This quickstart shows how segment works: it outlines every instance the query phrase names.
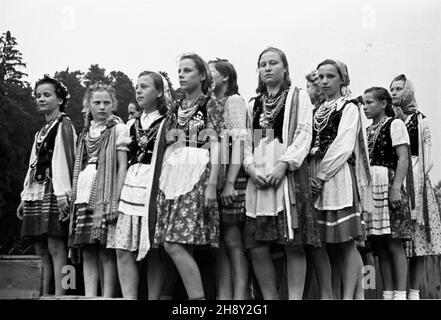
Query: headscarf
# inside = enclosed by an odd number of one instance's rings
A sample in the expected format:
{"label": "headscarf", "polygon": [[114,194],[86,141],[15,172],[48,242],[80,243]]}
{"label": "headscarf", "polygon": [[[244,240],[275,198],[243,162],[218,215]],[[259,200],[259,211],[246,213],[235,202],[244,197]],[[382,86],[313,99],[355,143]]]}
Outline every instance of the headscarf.
{"label": "headscarf", "polygon": [[406,115],[415,113],[418,109],[417,103],[415,97],[415,90],[412,82],[403,74],[401,74],[394,78],[390,85],[390,88],[394,82],[399,81],[399,78],[405,78],[405,84],[402,95],[401,95],[399,103],[396,105],[394,105],[396,112],[403,121],[406,117]]}
{"label": "headscarf", "polygon": [[322,65],[330,64],[335,66],[342,80],[341,93],[343,97],[349,97],[351,96],[351,92],[349,88],[350,80],[348,69],[347,65],[344,63],[338,60],[332,59],[326,59],[326,60],[319,64],[317,68],[317,69]]}

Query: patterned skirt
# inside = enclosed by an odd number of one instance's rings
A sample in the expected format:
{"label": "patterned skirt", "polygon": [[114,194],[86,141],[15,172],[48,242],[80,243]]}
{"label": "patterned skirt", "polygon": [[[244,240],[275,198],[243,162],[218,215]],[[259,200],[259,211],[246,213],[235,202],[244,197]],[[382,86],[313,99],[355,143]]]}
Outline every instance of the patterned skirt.
{"label": "patterned skirt", "polygon": [[218,196],[218,202],[221,220],[222,222],[231,223],[244,222],[246,217],[245,197],[247,184],[247,177],[245,172],[243,168],[241,167],[234,185],[234,189],[236,190],[237,194],[233,201],[231,205],[225,206],[221,204],[220,197],[222,190],[219,191]]}
{"label": "patterned skirt", "polygon": [[145,217],[132,215],[127,215],[120,212],[118,218],[116,225],[115,236],[109,239],[107,243],[107,248],[112,249],[120,249],[132,252],[138,251],[139,247],[141,228],[142,223],[147,223],[147,219]]}
{"label": "patterned skirt", "polygon": [[373,213],[366,213],[366,231],[368,236],[377,235],[390,235],[394,238],[403,239],[411,239],[412,235],[412,228],[409,204],[408,198],[403,187],[401,190],[402,205],[398,208],[392,208],[389,204],[389,191],[393,183],[395,176],[395,171],[381,166],[372,166],[373,189],[375,210]]}
{"label": "patterned skirt", "polygon": [[[405,241],[404,246],[407,257],[439,255],[441,254],[441,225],[440,208],[436,199],[435,193],[429,180],[427,180],[426,185],[427,199],[427,203],[429,215],[429,224],[430,242],[428,239],[426,226],[417,222],[416,220],[413,221],[414,227],[412,241]],[[422,214],[422,212],[417,212],[417,214]],[[418,210],[417,206],[416,210]]]}
{"label": "patterned skirt", "polygon": [[205,199],[205,189],[208,183],[210,172],[210,165],[207,166],[200,178],[191,191],[174,199],[166,199],[165,194],[160,190],[158,191],[157,204],[157,221],[154,238],[154,248],[167,242],[184,244],[203,245],[207,245],[213,247],[218,247],[219,241],[219,212],[217,203],[214,207],[208,208],[204,207]]}
{"label": "patterned skirt", "polygon": [[110,242],[114,241],[115,229],[116,223],[109,224],[105,218],[102,219],[99,228],[94,228],[94,220],[93,211],[88,209],[88,204],[84,203],[75,205],[75,214],[71,232],[68,243],[69,247],[79,247],[91,244],[99,244],[106,246],[108,241]]}
{"label": "patterned skirt", "polygon": [[319,224],[320,236],[322,243],[341,243],[353,240],[357,241],[357,245],[362,245],[366,237],[364,220],[362,214],[362,210],[359,201],[356,178],[355,180],[354,166],[350,165],[349,166],[352,181],[353,195],[353,204],[352,206],[337,210],[316,210],[317,223]]}
{"label": "patterned skirt", "polygon": [[59,222],[59,212],[57,203],[57,199],[53,192],[52,182],[49,179],[46,183],[46,187],[44,193],[43,200],[31,201],[24,201],[23,218],[21,232],[21,238],[31,237],[48,236],[65,238],[68,234],[68,222]]}

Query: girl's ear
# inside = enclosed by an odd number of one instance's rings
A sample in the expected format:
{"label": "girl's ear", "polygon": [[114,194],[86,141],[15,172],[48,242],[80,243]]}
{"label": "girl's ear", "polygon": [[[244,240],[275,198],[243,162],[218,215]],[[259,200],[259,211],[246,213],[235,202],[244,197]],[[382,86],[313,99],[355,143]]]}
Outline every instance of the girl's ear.
{"label": "girl's ear", "polygon": [[63,99],[59,98],[58,99],[58,106],[61,106],[63,102]]}

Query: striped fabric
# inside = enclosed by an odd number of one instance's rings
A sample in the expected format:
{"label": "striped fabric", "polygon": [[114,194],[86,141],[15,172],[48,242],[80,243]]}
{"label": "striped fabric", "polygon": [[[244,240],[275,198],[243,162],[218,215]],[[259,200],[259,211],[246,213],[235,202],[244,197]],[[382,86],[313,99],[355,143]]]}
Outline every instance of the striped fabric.
{"label": "striped fabric", "polygon": [[391,234],[390,221],[389,204],[388,191],[389,187],[388,168],[380,166],[372,166],[371,169],[372,173],[373,185],[373,196],[375,208],[375,211],[366,215],[366,229],[367,235],[378,235]]}
{"label": "striped fabric", "polygon": [[92,211],[87,208],[88,204],[84,203],[75,205],[76,214],[75,216],[76,218],[73,222],[72,229],[73,227],[73,235],[70,236],[69,241],[69,246],[73,247],[78,246],[82,246],[88,244],[93,244],[98,242],[103,245],[107,245],[107,239],[109,226],[105,217],[103,215],[101,225],[99,228],[94,228],[94,216]]}
{"label": "striped fabric", "polygon": [[[247,182],[247,178],[243,169],[241,168],[235,183],[234,187],[237,193],[236,197],[234,199],[233,203],[229,206],[223,206],[219,200],[219,207],[221,214],[221,221],[229,223],[241,222],[245,221],[246,214],[245,203],[245,198]],[[220,193],[219,195],[218,199],[220,199]]]}
{"label": "striped fabric", "polygon": [[42,201],[25,201],[24,206],[24,214],[21,232],[21,237],[30,237],[46,235],[56,237],[66,237],[68,232],[68,227],[67,223],[60,223],[59,218],[59,213],[56,196],[52,193],[45,193]]}

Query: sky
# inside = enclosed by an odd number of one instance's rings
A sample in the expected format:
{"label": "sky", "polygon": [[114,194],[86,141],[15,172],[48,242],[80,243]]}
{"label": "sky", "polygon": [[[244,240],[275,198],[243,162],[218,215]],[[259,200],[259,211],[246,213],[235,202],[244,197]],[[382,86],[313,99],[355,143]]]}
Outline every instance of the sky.
{"label": "sky", "polygon": [[261,51],[270,45],[283,49],[288,58],[293,85],[305,88],[305,75],[326,58],[339,59],[348,65],[353,95],[360,95],[367,88],[373,86],[388,87],[394,76],[403,73],[414,82],[419,110],[427,115],[432,131],[432,154],[434,165],[431,175],[433,184],[441,179],[441,1],[437,0],[309,0],[305,1],[281,0],[185,0],[33,0],[0,0],[0,33],[9,30],[17,38],[18,46],[27,65],[28,81],[33,83],[45,73],[51,74],[65,69],[86,71],[91,64],[98,64],[108,71],[123,71],[134,81],[142,70],[166,71],[177,87],[177,66],[180,55],[190,52],[199,53],[204,59],[227,58],[234,64],[237,71],[240,92],[246,100],[254,96],[257,83],[257,59]]}

